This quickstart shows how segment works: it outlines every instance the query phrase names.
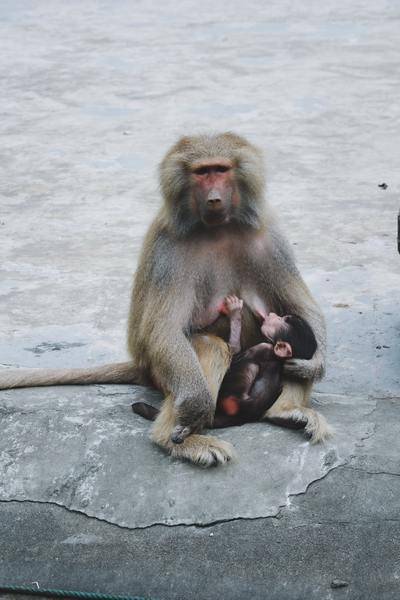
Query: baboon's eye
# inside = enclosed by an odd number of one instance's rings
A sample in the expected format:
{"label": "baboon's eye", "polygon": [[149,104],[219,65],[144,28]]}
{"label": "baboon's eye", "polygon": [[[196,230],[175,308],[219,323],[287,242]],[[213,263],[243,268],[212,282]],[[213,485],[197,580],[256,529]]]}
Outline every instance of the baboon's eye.
{"label": "baboon's eye", "polygon": [[206,165],[200,166],[194,169],[193,168],[193,173],[197,175],[206,175],[213,172],[222,173],[226,172],[231,169],[230,168],[229,166],[222,164],[209,164],[211,165]]}
{"label": "baboon's eye", "polygon": [[193,172],[198,175],[204,175],[208,173],[209,169],[209,167],[207,166],[202,166],[202,167],[195,168]]}

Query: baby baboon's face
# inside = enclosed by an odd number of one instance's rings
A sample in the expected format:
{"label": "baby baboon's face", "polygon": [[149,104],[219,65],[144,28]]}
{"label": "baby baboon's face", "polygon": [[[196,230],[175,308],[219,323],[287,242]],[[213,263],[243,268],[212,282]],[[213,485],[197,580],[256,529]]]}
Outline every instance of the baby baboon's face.
{"label": "baby baboon's face", "polygon": [[272,312],[270,312],[266,317],[261,327],[261,331],[264,336],[269,339],[273,341],[277,341],[279,339],[279,335],[283,332],[288,332],[290,325],[286,321],[286,316],[282,317]]}

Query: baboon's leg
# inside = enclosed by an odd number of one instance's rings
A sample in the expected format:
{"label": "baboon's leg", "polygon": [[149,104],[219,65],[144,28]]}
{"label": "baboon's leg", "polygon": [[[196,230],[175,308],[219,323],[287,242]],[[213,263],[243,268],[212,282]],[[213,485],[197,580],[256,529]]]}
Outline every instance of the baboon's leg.
{"label": "baboon's leg", "polygon": [[[154,423],[151,435],[153,441],[165,449],[174,457],[185,459],[204,466],[209,466],[229,461],[233,455],[233,447],[229,443],[214,437],[196,434],[192,434],[180,444],[173,444],[170,439],[172,431],[176,424],[176,415],[173,395],[169,394],[165,399],[159,414]],[[230,364],[231,356],[228,346],[222,339],[212,335],[198,335],[192,337],[192,343],[207,381],[212,398],[215,407],[220,386],[223,378]]]}
{"label": "baboon's leg", "polygon": [[310,396],[312,387],[312,383],[308,381],[304,382],[286,380],[281,394],[275,403],[265,413],[264,418],[278,425],[293,429],[300,429],[304,428],[306,434],[310,439],[313,444],[324,440],[332,435],[332,430],[322,415],[315,410],[309,407]]}

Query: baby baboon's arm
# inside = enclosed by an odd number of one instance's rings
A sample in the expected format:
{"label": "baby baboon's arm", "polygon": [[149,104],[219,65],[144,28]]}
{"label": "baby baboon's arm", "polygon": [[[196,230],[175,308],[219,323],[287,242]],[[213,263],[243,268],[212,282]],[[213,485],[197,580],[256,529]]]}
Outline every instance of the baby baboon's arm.
{"label": "baby baboon's arm", "polygon": [[222,312],[228,316],[230,320],[230,332],[229,345],[233,354],[239,353],[241,349],[240,340],[241,335],[243,302],[244,301],[233,295],[225,297]]}

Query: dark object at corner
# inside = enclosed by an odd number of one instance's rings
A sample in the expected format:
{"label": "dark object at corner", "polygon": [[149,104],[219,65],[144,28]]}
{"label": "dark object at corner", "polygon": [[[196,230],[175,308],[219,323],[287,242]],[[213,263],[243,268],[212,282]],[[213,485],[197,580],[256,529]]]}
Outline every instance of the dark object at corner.
{"label": "dark object at corner", "polygon": [[398,251],[400,254],[400,212],[399,210],[397,221],[397,243]]}

